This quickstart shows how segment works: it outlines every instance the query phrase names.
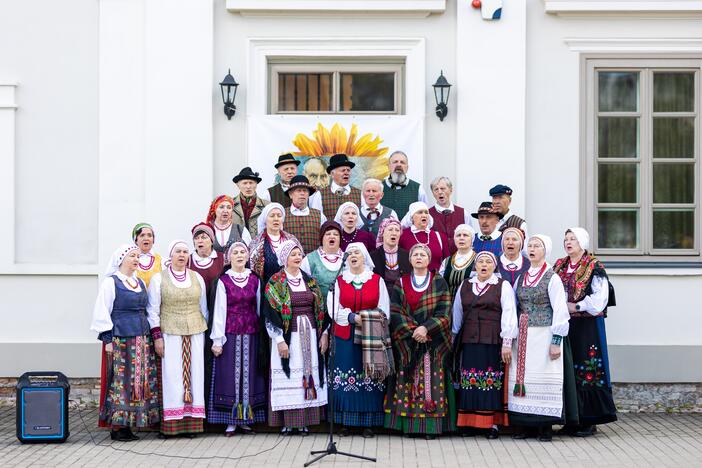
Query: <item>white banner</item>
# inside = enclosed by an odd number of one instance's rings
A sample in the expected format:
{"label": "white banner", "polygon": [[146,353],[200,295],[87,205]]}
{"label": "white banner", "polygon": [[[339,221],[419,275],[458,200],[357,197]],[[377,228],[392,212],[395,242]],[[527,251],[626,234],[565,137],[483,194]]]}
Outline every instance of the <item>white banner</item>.
{"label": "white banner", "polygon": [[317,188],[328,186],[329,180],[326,170],[330,156],[337,153],[345,153],[356,165],[352,172],[351,184],[359,188],[365,178],[372,177],[382,179],[388,175],[387,163],[390,154],[397,150],[405,152],[409,159],[409,176],[421,182],[423,178],[423,119],[404,116],[346,116],[342,115],[316,116],[267,115],[269,116],[248,116],[248,165],[263,178],[258,191],[262,195],[267,188],[277,183],[277,173],[274,166],[280,154],[291,153],[301,162],[298,172],[306,175]]}

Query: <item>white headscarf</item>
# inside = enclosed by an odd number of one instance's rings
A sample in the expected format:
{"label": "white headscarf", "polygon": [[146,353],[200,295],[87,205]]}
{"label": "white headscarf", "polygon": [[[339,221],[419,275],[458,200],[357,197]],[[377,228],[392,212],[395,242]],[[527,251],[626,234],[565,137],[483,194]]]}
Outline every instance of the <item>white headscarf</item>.
{"label": "white headscarf", "polygon": [[109,277],[115,274],[119,269],[124,259],[130,252],[140,249],[134,244],[123,244],[117,249],[112,254],[105,273],[105,277]]}
{"label": "white headscarf", "polygon": [[[364,258],[364,267],[366,271],[370,271],[372,272],[375,267],[374,263],[366,247],[363,243],[359,242],[353,242],[348,245],[345,250],[345,253],[348,254],[353,251],[357,250],[361,252]],[[347,261],[344,268],[344,272],[350,270],[350,266],[348,261]]]}
{"label": "white headscarf", "polygon": [[265,229],[268,216],[270,212],[274,209],[278,209],[282,212],[281,226],[282,230],[282,223],[284,223],[285,215],[285,208],[281,204],[276,202],[272,202],[265,206],[257,219],[258,233],[263,233]]}
{"label": "white headscarf", "polygon": [[163,261],[163,267],[169,267],[172,262],[172,258],[174,250],[177,246],[183,246],[190,251],[190,248],[188,244],[185,240],[180,240],[175,240],[170,243],[168,249],[168,253],[166,257]]}
{"label": "white headscarf", "polygon": [[304,250],[297,239],[289,239],[283,242],[277,254],[278,262],[281,267],[287,267],[287,261],[292,251],[296,248],[300,249],[304,258]]}
{"label": "white headscarf", "polygon": [[545,251],[545,257],[547,260],[552,251],[552,241],[550,237],[546,235],[542,234],[536,234],[531,236],[530,235],[529,241],[530,240],[535,238],[539,240],[543,243]]}
{"label": "white headscarf", "polygon": [[[418,201],[410,204],[408,211],[401,221],[401,225],[405,228],[409,228],[413,225],[412,218],[414,214],[418,211],[423,209],[428,211],[429,209],[425,202]],[[427,229],[432,229],[434,221],[430,213],[428,216],[429,217]]]}
{"label": "white headscarf", "polygon": [[344,227],[344,223],[342,221],[342,217],[343,213],[347,208],[352,207],[356,212],[357,216],[357,220],[355,228],[358,229],[362,227],[364,223],[360,215],[360,211],[358,207],[355,203],[351,202],[344,202],[338,209],[334,219],[338,224]]}
{"label": "white headscarf", "polygon": [[578,227],[571,227],[566,231],[566,235],[569,231],[572,232],[579,242],[580,246],[583,250],[589,250],[590,237],[588,233],[584,228]]}
{"label": "white headscarf", "polygon": [[498,265],[498,262],[496,257],[492,252],[488,251],[480,251],[476,256],[475,261],[476,265],[478,261],[481,257],[487,257],[495,266],[496,269]]}
{"label": "white headscarf", "polygon": [[249,257],[248,247],[244,242],[238,241],[233,243],[232,243],[227,250],[226,253],[224,260],[225,264],[229,264],[230,262],[230,258],[233,248],[238,247],[242,247],[246,250],[247,254],[247,261]]}
{"label": "white headscarf", "polygon": [[469,234],[471,241],[474,239],[475,235],[475,231],[470,225],[466,224],[460,224],[455,228],[454,235],[459,232],[466,232]]}

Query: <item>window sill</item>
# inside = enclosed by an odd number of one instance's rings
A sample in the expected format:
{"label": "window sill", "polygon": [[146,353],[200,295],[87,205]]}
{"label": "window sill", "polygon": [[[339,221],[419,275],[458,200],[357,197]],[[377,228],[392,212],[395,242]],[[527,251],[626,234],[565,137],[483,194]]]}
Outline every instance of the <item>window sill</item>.
{"label": "window sill", "polygon": [[661,16],[678,16],[694,14],[702,14],[702,1],[696,0],[619,0],[615,1],[609,0],[544,0],[544,8],[546,13],[565,16],[570,15],[590,15],[594,14],[603,15],[615,14],[620,15],[637,15],[641,14]]}
{"label": "window sill", "polygon": [[602,260],[608,273],[614,276],[702,276],[702,262],[682,262],[660,261],[661,262],[647,261],[638,262],[630,261],[606,261]]}
{"label": "window sill", "polygon": [[334,1],[322,0],[227,0],[226,7],[228,11],[251,16],[293,16],[342,15],[357,14],[365,16],[391,16],[396,15],[426,17],[433,13],[443,13],[446,9],[446,0],[338,0]]}

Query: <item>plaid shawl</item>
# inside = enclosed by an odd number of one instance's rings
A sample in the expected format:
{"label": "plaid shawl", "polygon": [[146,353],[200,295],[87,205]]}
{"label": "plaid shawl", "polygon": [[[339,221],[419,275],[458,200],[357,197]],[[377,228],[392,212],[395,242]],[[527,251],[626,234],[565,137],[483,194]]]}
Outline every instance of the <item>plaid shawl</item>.
{"label": "plaid shawl", "polygon": [[[443,277],[434,274],[431,283],[423,295],[416,310],[411,311],[402,287],[399,281],[395,284],[392,294],[391,305],[391,322],[390,326],[392,341],[398,356],[400,366],[405,369],[410,369],[425,352],[429,351],[433,353],[433,358],[442,364],[450,350],[451,336],[451,318],[450,314],[451,302],[448,286]],[[431,340],[423,345],[412,339],[413,330],[422,325],[426,327]]]}
{"label": "plaid shawl", "polygon": [[383,380],[389,375],[394,374],[394,362],[389,331],[389,324],[384,312],[378,309],[364,310],[357,313],[361,316],[361,325],[356,324],[355,328],[354,343],[361,344],[363,368],[366,376],[379,381]]}
{"label": "plaid shawl", "polygon": [[[290,346],[292,328],[290,322],[292,316],[290,292],[287,282],[287,276],[284,269],[272,276],[265,288],[264,300],[262,304],[262,316],[274,326],[283,330],[284,341]],[[329,319],[323,308],[322,294],[316,280],[302,271],[303,280],[314,296],[313,312],[316,319],[316,331],[318,340],[329,323]],[[323,357],[318,349],[319,374],[320,382],[324,383],[324,364]],[[280,359],[285,374],[290,377],[289,359]]]}
{"label": "plaid shawl", "polygon": [[581,300],[586,296],[591,293],[591,281],[593,277],[607,277],[604,267],[600,261],[594,256],[585,251],[584,255],[581,258],[576,269],[572,275],[567,274],[569,262],[569,257],[565,257],[557,260],[553,268],[554,272],[559,276],[565,285],[569,280],[572,282],[570,290],[571,294],[567,301],[576,302]]}

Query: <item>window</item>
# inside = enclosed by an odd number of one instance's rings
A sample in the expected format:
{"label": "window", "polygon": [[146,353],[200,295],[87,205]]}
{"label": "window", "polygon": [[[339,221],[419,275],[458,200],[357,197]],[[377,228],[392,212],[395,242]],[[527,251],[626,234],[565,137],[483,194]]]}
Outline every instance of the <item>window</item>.
{"label": "window", "polygon": [[700,60],[601,60],[588,60],[588,119],[586,160],[588,167],[588,178],[595,183],[589,190],[589,198],[594,201],[590,210],[590,226],[594,235],[594,250],[599,255],[628,258],[632,256],[679,259],[683,256],[699,258],[699,178],[700,95],[699,88]]}
{"label": "window", "polygon": [[270,85],[269,112],[273,114],[318,114],[322,113],[343,114],[403,114],[402,91],[404,63],[307,63],[303,64],[287,63],[277,63],[273,60],[270,64]]}

